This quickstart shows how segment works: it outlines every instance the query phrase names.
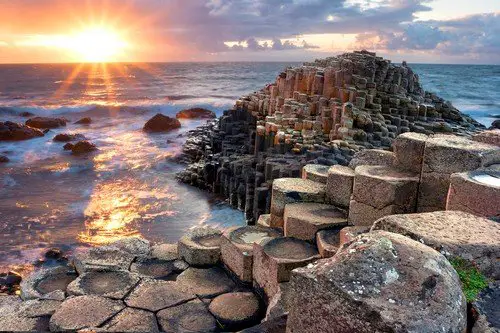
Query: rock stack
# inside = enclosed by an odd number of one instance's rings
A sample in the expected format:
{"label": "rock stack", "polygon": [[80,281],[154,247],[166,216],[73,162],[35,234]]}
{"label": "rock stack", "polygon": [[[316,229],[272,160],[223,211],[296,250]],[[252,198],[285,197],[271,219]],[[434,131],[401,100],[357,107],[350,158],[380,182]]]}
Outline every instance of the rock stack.
{"label": "rock stack", "polygon": [[[224,195],[235,208],[243,210],[249,223],[255,223],[262,214],[270,213],[271,187],[274,179],[288,177],[301,177],[301,169],[308,164],[349,166],[365,165],[393,164],[387,157],[395,139],[400,134],[410,132],[425,135],[445,133],[468,137],[484,127],[471,118],[461,113],[449,103],[434,94],[424,90],[416,73],[404,63],[400,66],[366,51],[360,51],[320,60],[295,68],[288,68],[278,75],[275,83],[268,85],[261,90],[239,99],[233,109],[225,112],[223,116],[192,132],[185,145],[183,159],[190,164],[179,176],[182,181]],[[354,155],[362,150],[368,153],[359,154],[353,161]],[[372,154],[369,149],[379,149]],[[343,206],[349,205],[344,198]]]}

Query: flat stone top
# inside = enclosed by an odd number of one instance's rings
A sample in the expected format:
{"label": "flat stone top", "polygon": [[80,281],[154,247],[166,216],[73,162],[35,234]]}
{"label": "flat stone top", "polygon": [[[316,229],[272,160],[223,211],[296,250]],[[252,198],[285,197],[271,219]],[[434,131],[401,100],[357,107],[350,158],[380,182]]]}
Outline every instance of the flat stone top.
{"label": "flat stone top", "polygon": [[429,138],[427,135],[421,133],[411,132],[405,132],[407,133],[403,133],[397,136],[396,141],[399,139],[400,140],[408,140],[424,142]]}
{"label": "flat stone top", "polygon": [[436,134],[432,136],[427,140],[426,145],[429,146],[437,146],[448,147],[453,149],[457,149],[475,152],[484,152],[498,150],[499,148],[493,145],[487,144],[481,142],[477,142],[464,137],[453,135]]}
{"label": "flat stone top", "polygon": [[314,194],[325,190],[325,185],[323,184],[306,179],[294,178],[281,178],[273,181],[273,191],[288,192],[310,193]]}
{"label": "flat stone top", "polygon": [[489,186],[493,187],[500,188],[500,172],[496,171],[472,171],[472,172],[453,174],[455,176],[462,177],[463,179],[475,182],[485,186]]}
{"label": "flat stone top", "polygon": [[207,236],[198,237],[194,238],[193,241],[203,246],[208,247],[219,247],[220,245],[220,239],[221,235],[205,235]]}
{"label": "flat stone top", "polygon": [[338,222],[347,222],[347,217],[345,213],[339,210],[335,207],[331,205],[315,203],[295,203],[291,204],[287,204],[285,207],[286,215],[289,217],[295,218],[299,220],[304,220],[314,224],[332,224]]}
{"label": "flat stone top", "polygon": [[411,172],[403,171],[391,167],[385,166],[372,166],[364,165],[362,166],[358,166],[355,170],[355,174],[367,177],[380,179],[386,181],[413,181],[418,182],[420,177],[416,174]]}
{"label": "flat stone top", "polygon": [[336,247],[338,247],[338,246],[340,242],[340,229],[323,229],[325,230],[320,230],[317,234],[317,239],[318,239],[323,242],[323,245],[328,244],[328,245],[332,245]]}
{"label": "flat stone top", "polygon": [[318,164],[308,164],[303,167],[303,170],[308,173],[318,174],[319,175],[327,177],[329,166],[322,165]]}
{"label": "flat stone top", "polygon": [[192,230],[186,235],[181,238],[181,242],[189,243],[198,245],[203,247],[216,248],[220,247],[220,237],[223,233],[218,229],[210,227],[197,227]]}
{"label": "flat stone top", "polygon": [[246,226],[237,228],[229,232],[230,233],[225,236],[232,242],[240,245],[247,246],[252,249],[252,243],[259,243],[268,238],[273,238],[282,236],[281,231],[272,228],[268,228],[260,226]]}
{"label": "flat stone top", "polygon": [[265,253],[270,256],[274,258],[292,260],[306,260],[319,254],[316,247],[305,241],[290,237],[281,237],[272,240],[265,244],[263,248]]}
{"label": "flat stone top", "polygon": [[336,174],[344,176],[351,176],[353,177],[355,173],[353,169],[349,167],[345,166],[338,165],[334,165],[329,168],[328,172],[329,176],[331,174]]}

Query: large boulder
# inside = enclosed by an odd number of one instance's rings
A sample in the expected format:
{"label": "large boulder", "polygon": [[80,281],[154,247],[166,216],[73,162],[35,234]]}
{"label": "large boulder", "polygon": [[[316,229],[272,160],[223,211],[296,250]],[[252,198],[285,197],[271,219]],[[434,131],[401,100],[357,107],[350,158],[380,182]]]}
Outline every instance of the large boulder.
{"label": "large boulder", "polygon": [[404,236],[383,231],[378,231],[362,235],[343,247],[335,256],[293,271],[290,283],[290,299],[287,332],[291,333],[366,332],[464,332],[467,324],[467,307],[458,276],[454,269],[444,256],[429,247]]}
{"label": "large boulder", "polygon": [[8,121],[6,122],[0,122],[0,141],[17,141],[30,139],[44,136],[43,132],[39,130],[28,126]]}
{"label": "large boulder", "polygon": [[80,141],[73,145],[71,149],[73,155],[79,155],[89,153],[98,150],[98,148],[92,143],[88,141]]}
{"label": "large boulder", "polygon": [[162,114],[157,114],[145,123],[143,130],[149,132],[161,132],[170,131],[181,127],[181,123],[177,119],[171,118]]}
{"label": "large boulder", "polygon": [[61,134],[57,134],[53,139],[53,141],[60,142],[67,142],[79,140],[85,140],[85,136],[81,134],[75,134],[59,133]]}
{"label": "large boulder", "polygon": [[206,109],[200,108],[189,108],[191,109],[186,109],[181,111],[176,114],[176,118],[179,119],[209,119],[216,118],[216,116],[215,112]]}
{"label": "large boulder", "polygon": [[34,117],[27,120],[25,123],[28,126],[36,128],[45,129],[56,128],[66,126],[66,120],[62,118],[39,117],[38,117]]}
{"label": "large boulder", "polygon": [[88,125],[92,123],[92,119],[89,117],[85,117],[75,122],[75,124],[86,125]]}

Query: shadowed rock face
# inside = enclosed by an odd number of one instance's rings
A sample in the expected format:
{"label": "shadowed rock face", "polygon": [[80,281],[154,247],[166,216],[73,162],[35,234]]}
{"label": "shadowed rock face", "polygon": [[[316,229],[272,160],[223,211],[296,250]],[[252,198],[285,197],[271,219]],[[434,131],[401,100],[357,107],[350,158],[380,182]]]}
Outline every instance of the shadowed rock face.
{"label": "shadowed rock face", "polygon": [[316,248],[312,245],[304,241],[293,238],[284,237],[274,239],[267,243],[264,247],[264,251],[270,256],[275,258],[295,260],[300,260],[310,258],[316,256],[318,253]]}
{"label": "shadowed rock face", "polygon": [[60,133],[62,134],[58,134],[54,137],[53,141],[60,142],[67,142],[79,140],[85,140],[85,136],[81,134],[72,134]]}
{"label": "shadowed rock face", "polygon": [[200,108],[192,108],[190,109],[182,110],[176,114],[176,118],[179,119],[209,119],[216,118],[216,114],[212,111],[206,109]]}
{"label": "shadowed rock face", "polygon": [[0,141],[17,141],[30,139],[44,136],[43,132],[37,129],[24,125],[8,121],[6,122],[0,122]]}
{"label": "shadowed rock face", "polygon": [[28,119],[25,124],[28,126],[36,128],[44,129],[48,129],[61,127],[66,126],[66,120],[62,118],[37,117],[33,117],[35,118]]}
{"label": "shadowed rock face", "polygon": [[151,132],[164,132],[173,130],[181,127],[181,124],[178,120],[161,114],[157,114],[147,122],[144,126],[144,131]]}
{"label": "shadowed rock face", "polygon": [[261,315],[260,302],[256,295],[250,292],[239,292],[235,293],[230,293],[221,295],[217,297],[210,303],[209,310],[214,315],[225,330],[231,330],[233,331],[243,327],[253,326],[251,325],[258,323]]}
{"label": "shadowed rock face", "polygon": [[330,332],[333,325],[335,332],[436,332],[440,331],[460,333],[466,329],[466,304],[458,276],[453,268],[443,255],[425,245],[401,235],[380,231],[361,235],[343,247],[334,257],[316,262],[305,267],[294,270],[290,282],[290,310],[286,332],[295,333]]}

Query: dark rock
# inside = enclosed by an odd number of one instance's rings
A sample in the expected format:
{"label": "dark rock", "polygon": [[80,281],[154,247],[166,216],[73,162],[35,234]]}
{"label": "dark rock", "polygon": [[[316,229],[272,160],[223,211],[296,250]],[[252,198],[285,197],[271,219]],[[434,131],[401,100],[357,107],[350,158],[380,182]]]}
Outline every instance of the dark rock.
{"label": "dark rock", "polygon": [[45,129],[56,128],[64,126],[66,126],[66,120],[62,118],[37,117],[33,117],[35,118],[28,119],[25,124],[28,126],[41,129]]}
{"label": "dark rock", "polygon": [[169,131],[180,128],[182,124],[178,120],[161,114],[157,114],[144,125],[144,131],[151,132],[162,132]]}
{"label": "dark rock", "polygon": [[75,124],[87,125],[92,123],[92,119],[89,117],[85,117],[75,122]]}
{"label": "dark rock", "polygon": [[2,284],[6,284],[5,285],[10,287],[11,286],[18,285],[20,284],[22,280],[22,276],[18,273],[14,271],[9,271],[3,278]]}
{"label": "dark rock", "polygon": [[50,131],[50,129],[44,129],[43,132],[45,134],[49,133]]}
{"label": "dark rock", "polygon": [[63,146],[64,150],[72,150],[74,146],[75,145],[71,143],[67,143]]}
{"label": "dark rock", "polygon": [[17,123],[8,121],[6,122],[0,122],[0,141],[15,141],[31,139],[36,137],[40,137],[44,136],[43,132],[37,129]]}
{"label": "dark rock", "polygon": [[491,283],[489,287],[481,292],[473,303],[471,309],[471,315],[475,322],[473,323],[472,333],[496,333],[500,332],[500,282],[496,281]]}
{"label": "dark rock", "polygon": [[8,163],[10,160],[7,156],[1,155],[0,156],[0,163]]}
{"label": "dark rock", "polygon": [[62,258],[63,254],[61,250],[57,248],[51,248],[44,254],[45,258],[50,259],[58,259]]}
{"label": "dark rock", "polygon": [[81,134],[72,134],[60,133],[62,134],[58,134],[54,137],[53,141],[60,142],[67,142],[79,140],[85,140],[85,136],[84,136]]}
{"label": "dark rock", "polygon": [[19,116],[24,117],[30,117],[34,116],[34,114],[30,112],[24,111],[26,112],[21,112],[19,115]]}
{"label": "dark rock", "polygon": [[282,316],[268,320],[264,321],[260,324],[256,326],[240,331],[240,333],[285,333],[286,329],[287,315],[282,315]]}
{"label": "dark rock", "polygon": [[498,120],[494,120],[491,125],[489,129],[491,130],[492,129],[500,129],[500,119],[496,119]]}
{"label": "dark rock", "polygon": [[73,146],[71,150],[73,155],[78,155],[92,152],[98,150],[96,146],[92,143],[88,141],[79,141]]}
{"label": "dark rock", "polygon": [[211,119],[216,118],[216,116],[215,112],[206,109],[200,108],[192,108],[190,109],[186,109],[181,111],[176,114],[176,118],[179,119]]}

